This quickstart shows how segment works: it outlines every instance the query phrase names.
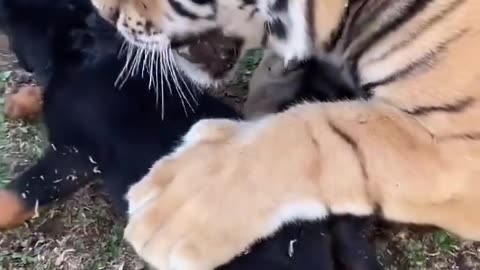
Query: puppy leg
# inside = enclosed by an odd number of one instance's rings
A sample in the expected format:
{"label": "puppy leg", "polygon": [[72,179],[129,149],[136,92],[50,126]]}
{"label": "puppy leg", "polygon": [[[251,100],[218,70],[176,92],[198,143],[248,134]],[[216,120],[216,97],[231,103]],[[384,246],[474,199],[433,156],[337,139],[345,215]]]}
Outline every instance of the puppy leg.
{"label": "puppy leg", "polygon": [[7,95],[5,102],[5,112],[8,118],[14,120],[18,120],[33,121],[38,119],[42,112],[42,106],[43,92],[40,87],[32,86],[26,86],[19,88],[17,92]]}
{"label": "puppy leg", "polygon": [[249,251],[235,258],[230,262],[220,267],[215,270],[244,270],[248,269],[259,270],[335,270],[335,265],[331,244],[332,240],[330,229],[326,221],[300,221],[283,226],[283,228],[252,246]]}
{"label": "puppy leg", "polygon": [[90,157],[74,147],[57,147],[51,146],[42,158],[34,165],[27,170],[8,184],[5,190],[0,190],[0,229],[7,229],[20,225],[34,216],[36,211],[54,201],[62,199],[70,195],[94,179],[100,173],[94,160]]}
{"label": "puppy leg", "polygon": [[250,81],[248,95],[244,107],[243,113],[247,119],[257,118],[270,113],[277,112],[280,106],[293,99],[299,91],[304,69],[299,69],[286,71],[283,59],[271,51],[266,50],[261,62],[255,71]]}
{"label": "puppy leg", "polygon": [[332,228],[334,252],[339,269],[364,270],[378,270],[382,269],[379,263],[378,263],[375,250],[368,241],[365,234],[369,223],[369,218],[364,218],[349,216],[339,216],[332,219]]}
{"label": "puppy leg", "polygon": [[326,221],[316,221],[310,222],[306,221],[302,221],[299,226],[301,229],[298,238],[291,240],[288,250],[291,260],[291,270],[315,270],[319,269],[326,270],[338,270],[340,269],[335,267],[334,252],[332,245],[333,238]]}

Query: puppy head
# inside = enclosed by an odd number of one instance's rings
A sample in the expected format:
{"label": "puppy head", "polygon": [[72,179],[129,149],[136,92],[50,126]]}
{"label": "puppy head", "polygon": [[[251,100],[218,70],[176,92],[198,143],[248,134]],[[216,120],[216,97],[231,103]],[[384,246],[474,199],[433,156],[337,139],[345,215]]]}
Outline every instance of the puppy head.
{"label": "puppy head", "polygon": [[34,73],[42,85],[47,82],[55,69],[62,69],[67,65],[79,65],[89,60],[91,55],[98,55],[96,49],[98,41],[120,43],[115,37],[115,31],[112,26],[109,30],[105,29],[106,22],[102,25],[89,0],[67,0],[63,1],[51,0],[0,0],[0,20],[4,21],[3,26],[9,38],[10,48],[16,55],[22,68]]}

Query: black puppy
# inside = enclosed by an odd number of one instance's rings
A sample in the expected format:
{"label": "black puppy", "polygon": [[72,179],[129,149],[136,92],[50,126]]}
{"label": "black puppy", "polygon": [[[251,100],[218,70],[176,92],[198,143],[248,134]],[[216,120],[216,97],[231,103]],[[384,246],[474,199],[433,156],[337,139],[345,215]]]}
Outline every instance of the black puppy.
{"label": "black puppy", "polygon": [[[124,213],[126,209],[126,202],[123,197],[130,185],[140,179],[148,170],[155,160],[170,152],[175,145],[194,123],[200,119],[217,117],[238,118],[239,116],[234,110],[213,97],[196,90],[196,98],[197,106],[191,111],[186,111],[174,85],[180,82],[184,92],[193,87],[182,80],[175,80],[170,76],[162,78],[165,86],[174,88],[165,90],[164,102],[158,102],[157,92],[149,89],[150,79],[139,76],[129,78],[121,87],[115,87],[115,83],[125,64],[125,57],[118,57],[118,51],[107,51],[97,54],[98,42],[97,27],[91,27],[86,23],[90,16],[82,8],[82,12],[71,12],[70,21],[62,15],[57,22],[50,17],[39,31],[37,20],[31,22],[32,27],[27,31],[18,27],[19,19],[15,18],[7,27],[11,40],[18,40],[12,43],[12,50],[22,59],[25,66],[46,83],[43,107],[50,145],[46,150],[42,159],[24,173],[10,183],[7,189],[19,196],[24,209],[29,211],[35,207],[40,207],[68,196],[97,177],[102,179],[115,204]],[[64,13],[73,9],[68,2],[55,5],[58,13]],[[113,33],[110,41],[111,47],[119,48],[120,42],[114,34],[114,30],[110,29]],[[29,46],[36,43],[45,44],[41,49],[29,50]],[[28,21],[20,21],[24,27],[29,25]],[[29,33],[42,31],[30,37],[28,41]],[[7,6],[9,10],[15,10],[16,6]],[[15,207],[13,201],[9,207]]]}
{"label": "black puppy", "polygon": [[[53,74],[54,66],[53,60],[57,61],[55,65],[60,65],[67,61],[71,66],[75,61],[78,65],[85,60],[84,50],[88,49],[90,54],[96,54],[113,53],[118,51],[119,37],[112,28],[110,24],[101,19],[93,13],[90,1],[80,0],[64,0],[60,1],[44,0],[0,0],[0,30],[7,34],[11,48],[17,57],[20,66],[25,70],[33,73],[38,82],[45,85]],[[88,29],[89,34],[80,35]],[[94,42],[91,34],[95,34],[95,42]]]}
{"label": "black puppy", "polygon": [[[105,31],[104,25],[83,8],[84,1],[67,1],[43,0],[36,3],[40,6],[33,8],[55,8],[54,13],[65,13],[78,3],[82,9],[67,16],[44,18],[16,0],[4,0],[9,36],[13,39],[12,46],[24,66],[42,78],[46,85],[44,100],[45,119],[51,145],[46,150],[44,156],[25,172],[11,182],[5,191],[0,193],[0,226],[15,225],[30,217],[35,207],[43,207],[54,201],[67,197],[95,178],[102,178],[105,186],[115,205],[123,212],[127,206],[123,198],[128,187],[142,177],[155,160],[170,152],[182,135],[197,121],[202,118],[221,117],[234,118],[239,117],[233,110],[211,96],[197,92],[197,107],[186,116],[178,96],[167,90],[163,106],[158,105],[156,91],[149,91],[149,79],[136,76],[127,80],[121,89],[113,85],[125,62],[124,58],[118,59],[116,50],[103,50],[109,36],[111,47],[118,49],[120,42],[114,32]],[[375,255],[361,234],[364,220],[350,217],[339,217],[322,222],[302,222],[288,225],[274,235],[253,246],[249,252],[219,268],[223,270],[276,269],[377,269]],[[45,45],[32,51],[27,47],[36,43]],[[174,79],[165,77],[173,88]],[[21,16],[26,9],[31,16]],[[53,18],[62,18],[58,22]]]}

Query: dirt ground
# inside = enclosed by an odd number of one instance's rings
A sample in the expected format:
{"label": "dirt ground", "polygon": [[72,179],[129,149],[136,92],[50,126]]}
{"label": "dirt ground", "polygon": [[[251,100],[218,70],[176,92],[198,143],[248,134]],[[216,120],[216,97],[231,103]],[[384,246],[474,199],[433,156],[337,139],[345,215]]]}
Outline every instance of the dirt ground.
{"label": "dirt ground", "polygon": [[[50,269],[73,270],[138,270],[146,268],[145,264],[135,256],[131,249],[122,241],[122,232],[125,221],[113,212],[107,197],[101,190],[100,182],[84,189],[65,203],[43,213],[37,219],[16,230],[0,234],[0,270],[45,270]],[[396,225],[378,224],[368,233],[378,250],[378,257],[386,269],[480,269],[480,243],[462,241],[442,231],[432,229],[407,227]],[[4,94],[23,84],[34,84],[31,76],[16,67],[16,60],[8,50],[8,43],[4,37],[0,36],[0,187],[6,183],[23,170],[40,155],[45,144],[45,133],[41,123],[35,125],[17,122],[8,122],[3,115]],[[255,55],[246,62],[245,70],[236,83],[228,87],[228,91],[216,93],[226,98],[227,102],[239,106],[243,103],[246,90],[246,82],[259,57]]]}

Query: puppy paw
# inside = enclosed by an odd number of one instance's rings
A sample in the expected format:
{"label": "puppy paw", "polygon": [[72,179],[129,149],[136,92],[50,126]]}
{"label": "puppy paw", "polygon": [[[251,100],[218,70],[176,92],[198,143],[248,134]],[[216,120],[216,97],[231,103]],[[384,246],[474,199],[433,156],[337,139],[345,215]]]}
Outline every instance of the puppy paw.
{"label": "puppy paw", "polygon": [[43,92],[41,88],[36,86],[23,86],[14,93],[10,94],[6,96],[5,105],[5,112],[8,118],[12,120],[37,121],[42,112],[42,98]]}
{"label": "puppy paw", "polygon": [[34,211],[26,206],[22,200],[18,195],[10,191],[4,190],[0,190],[0,230],[12,229],[21,225],[34,216]]}

